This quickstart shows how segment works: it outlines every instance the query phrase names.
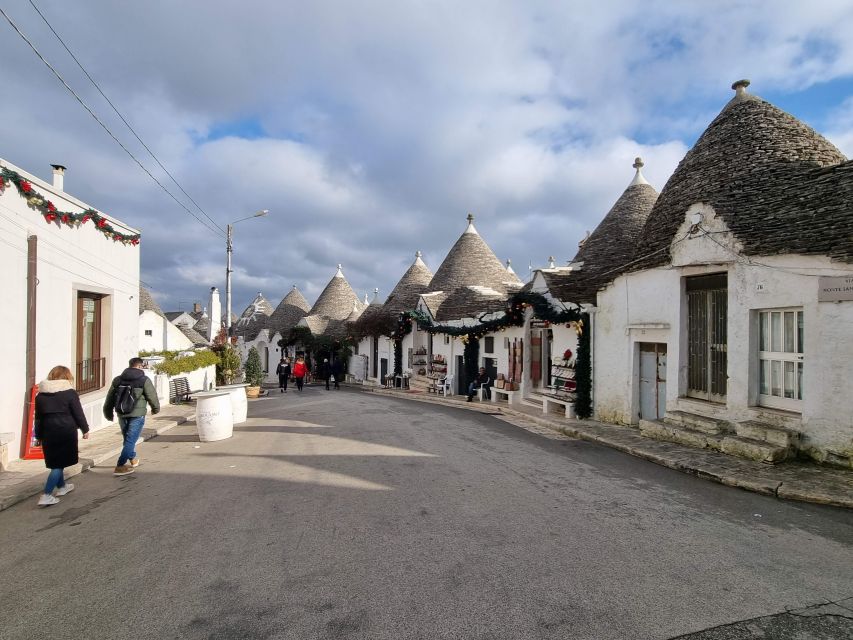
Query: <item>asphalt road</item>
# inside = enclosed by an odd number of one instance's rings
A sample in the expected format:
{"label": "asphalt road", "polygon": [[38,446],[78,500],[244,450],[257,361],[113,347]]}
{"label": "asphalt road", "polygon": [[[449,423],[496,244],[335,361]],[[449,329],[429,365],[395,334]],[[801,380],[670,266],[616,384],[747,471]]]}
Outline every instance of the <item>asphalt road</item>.
{"label": "asphalt road", "polygon": [[[74,478],[77,489],[52,508],[37,509],[34,499],[0,513],[0,639],[34,638],[390,639],[581,639],[853,638],[853,568],[853,514],[842,510],[780,501],[696,479],[593,444],[536,434],[489,415],[353,391],[313,388],[250,402],[250,419],[227,441],[199,444],[186,426],[141,446],[142,466],[131,476],[116,478],[104,467]],[[800,616],[784,612],[836,601],[826,615]]]}

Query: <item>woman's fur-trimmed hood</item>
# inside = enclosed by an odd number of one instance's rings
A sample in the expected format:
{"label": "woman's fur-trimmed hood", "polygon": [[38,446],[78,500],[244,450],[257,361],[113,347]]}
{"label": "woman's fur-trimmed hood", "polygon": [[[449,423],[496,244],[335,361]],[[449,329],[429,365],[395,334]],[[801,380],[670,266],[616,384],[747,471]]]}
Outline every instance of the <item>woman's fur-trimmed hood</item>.
{"label": "woman's fur-trimmed hood", "polygon": [[62,379],[57,380],[44,380],[39,383],[39,392],[44,393],[55,393],[72,389],[71,383],[69,381]]}

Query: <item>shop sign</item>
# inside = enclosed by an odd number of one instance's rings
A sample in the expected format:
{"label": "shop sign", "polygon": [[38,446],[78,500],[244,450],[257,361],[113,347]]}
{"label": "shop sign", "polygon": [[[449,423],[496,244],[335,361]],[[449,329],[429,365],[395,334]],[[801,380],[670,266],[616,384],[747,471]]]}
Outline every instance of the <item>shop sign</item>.
{"label": "shop sign", "polygon": [[853,301],[853,276],[842,276],[838,277],[822,276],[818,280],[818,302],[825,302]]}

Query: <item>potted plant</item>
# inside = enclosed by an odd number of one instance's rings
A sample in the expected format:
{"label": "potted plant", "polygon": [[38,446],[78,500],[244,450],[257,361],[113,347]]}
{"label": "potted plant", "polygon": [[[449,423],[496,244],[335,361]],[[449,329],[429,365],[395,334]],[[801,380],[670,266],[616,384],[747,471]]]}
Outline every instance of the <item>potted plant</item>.
{"label": "potted plant", "polygon": [[260,356],[256,348],[252,347],[249,351],[246,362],[244,366],[245,382],[249,385],[246,389],[246,395],[250,398],[258,398],[261,386],[265,376],[261,362]]}

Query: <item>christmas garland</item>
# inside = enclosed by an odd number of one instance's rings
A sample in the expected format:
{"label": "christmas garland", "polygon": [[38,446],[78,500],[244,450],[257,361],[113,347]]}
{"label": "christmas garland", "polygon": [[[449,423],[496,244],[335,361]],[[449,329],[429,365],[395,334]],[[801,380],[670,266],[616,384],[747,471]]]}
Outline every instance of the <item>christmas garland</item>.
{"label": "christmas garland", "polygon": [[580,334],[584,323],[582,319],[583,314],[580,307],[555,310],[543,295],[536,293],[516,293],[507,300],[507,308],[503,316],[491,320],[481,321],[476,325],[455,326],[435,324],[426,313],[415,310],[402,313],[398,320],[396,328],[390,337],[394,340],[400,340],[412,330],[412,323],[416,322],[421,329],[433,335],[439,333],[460,337],[466,342],[471,339],[478,339],[483,336],[506,328],[523,326],[526,307],[531,307],[535,318],[554,324],[572,323]]}
{"label": "christmas garland", "polygon": [[16,172],[3,167],[0,171],[0,193],[4,190],[7,184],[13,184],[21,196],[27,201],[28,205],[40,212],[46,222],[76,227],[91,221],[104,236],[125,245],[140,245],[140,234],[125,234],[118,231],[110,224],[108,219],[93,209],[89,208],[80,213],[59,211],[53,203],[43,195],[35,190],[30,182],[25,179]]}

